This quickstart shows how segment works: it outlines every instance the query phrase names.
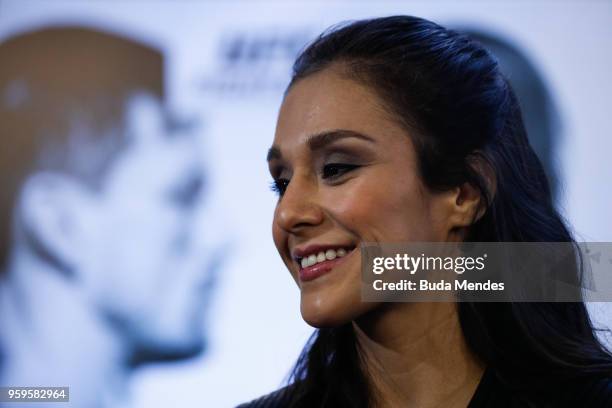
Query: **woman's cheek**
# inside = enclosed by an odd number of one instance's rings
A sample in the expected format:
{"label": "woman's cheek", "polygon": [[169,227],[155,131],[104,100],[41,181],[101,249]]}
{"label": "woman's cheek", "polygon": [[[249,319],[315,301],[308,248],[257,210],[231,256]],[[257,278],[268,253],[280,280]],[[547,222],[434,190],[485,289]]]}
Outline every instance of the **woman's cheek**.
{"label": "woman's cheek", "polygon": [[333,205],[336,213],[340,214],[347,218],[353,219],[356,221],[362,220],[372,215],[382,203],[380,202],[385,198],[380,195],[384,194],[384,190],[377,186],[374,180],[369,180],[372,178],[358,177],[349,181],[337,191],[333,198]]}
{"label": "woman's cheek", "polygon": [[355,179],[351,186],[335,197],[333,207],[337,220],[348,229],[356,233],[362,241],[385,242],[428,241],[432,235],[432,225],[423,194],[414,180],[408,177],[391,185],[387,181],[390,177],[379,176],[359,180]]}

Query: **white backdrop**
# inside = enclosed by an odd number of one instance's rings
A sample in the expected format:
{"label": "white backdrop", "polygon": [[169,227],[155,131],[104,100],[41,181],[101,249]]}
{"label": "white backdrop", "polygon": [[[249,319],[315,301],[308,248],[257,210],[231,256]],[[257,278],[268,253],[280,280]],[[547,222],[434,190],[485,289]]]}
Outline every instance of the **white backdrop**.
{"label": "white backdrop", "polygon": [[[298,293],[273,248],[270,228],[275,196],[270,192],[265,155],[273,136],[276,114],[295,51],[321,30],[343,20],[395,14],[413,14],[445,24],[476,27],[500,34],[522,48],[545,76],[562,116],[564,135],[558,159],[561,164],[562,191],[560,206],[583,241],[612,241],[612,183],[610,105],[612,93],[612,2],[596,1],[338,1],[265,2],[261,1],[154,1],[0,0],[0,38],[41,25],[74,22],[120,31],[162,48],[168,58],[168,84],[173,105],[201,114],[206,121],[205,143],[210,175],[209,205],[224,216],[202,221],[202,227],[209,231],[211,239],[229,234],[234,245],[212,309],[211,346],[207,355],[195,360],[147,367],[136,373],[132,387],[134,407],[196,406],[201,407],[230,407],[276,388],[289,370],[311,330],[299,317]],[[605,309],[599,308],[598,320],[606,320]]]}

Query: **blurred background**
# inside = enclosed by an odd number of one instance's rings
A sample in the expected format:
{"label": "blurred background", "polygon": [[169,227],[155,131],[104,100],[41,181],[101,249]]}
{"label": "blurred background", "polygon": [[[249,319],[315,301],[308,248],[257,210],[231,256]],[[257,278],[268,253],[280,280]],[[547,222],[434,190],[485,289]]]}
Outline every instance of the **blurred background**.
{"label": "blurred background", "polygon": [[[189,135],[159,145],[147,140],[124,165],[127,176],[117,176],[116,207],[108,207],[115,223],[107,223],[103,242],[126,241],[111,254],[91,254],[114,261],[106,270],[97,265],[83,274],[85,301],[108,302],[111,317],[129,308],[131,314],[118,324],[110,317],[112,330],[99,335],[131,339],[100,341],[95,328],[87,332],[90,317],[76,316],[53,341],[70,344],[75,354],[91,355],[92,364],[106,353],[118,356],[123,348],[132,347],[129,363],[117,356],[117,367],[103,369],[111,376],[120,371],[121,384],[109,387],[124,397],[108,397],[108,406],[153,407],[183,406],[231,407],[279,387],[312,331],[299,317],[299,293],[276,253],[270,234],[275,199],[264,157],[273,137],[276,117],[292,63],[299,50],[325,28],[342,21],[395,14],[413,14],[471,34],[496,54],[519,96],[532,143],[545,164],[554,187],[558,205],[581,241],[612,241],[612,178],[610,108],[612,60],[612,2],[606,1],[282,1],[202,1],[0,0],[0,49],[12,37],[51,27],[83,27],[131,42],[134,49],[124,52],[143,64],[123,80],[130,85],[124,104],[128,126],[135,134],[159,131]],[[180,237],[166,259],[154,258],[164,243],[149,241],[157,234],[171,234],[155,209],[140,207],[139,198],[160,186],[149,186],[146,193],[134,187],[152,179],[160,180],[180,166],[186,167],[171,181],[182,205],[170,221],[180,219],[189,226],[190,245]],[[34,95],[18,74],[2,83],[3,103],[11,109]],[[93,54],[72,63],[71,75],[101,69],[120,54]],[[55,292],[42,290],[47,296],[32,313],[48,313],[48,322],[58,320]],[[143,217],[140,224],[122,224],[116,210],[131,205],[139,215],[149,210],[150,218]],[[98,228],[87,203],[74,199],[82,211],[83,237]],[[611,308],[603,304],[591,305],[595,321],[604,326],[612,324]],[[29,208],[25,196],[25,215],[33,219],[54,220],[44,209]],[[46,193],[57,182],[44,179],[32,184],[33,195]],[[146,266],[156,260],[166,265],[152,281]],[[0,69],[10,61],[27,60],[18,53],[0,54]],[[163,318],[158,322],[139,309],[155,304]],[[51,242],[72,242],[54,235],[52,220],[49,228],[40,234]],[[205,258],[184,266],[186,254],[199,253]],[[34,293],[53,284],[30,279]],[[16,379],[27,380],[27,365],[16,368]],[[149,71],[156,68],[159,78],[142,79],[138,73]],[[52,376],[38,376],[40,385],[66,385],[51,382]],[[87,386],[97,390],[95,383],[113,383],[111,378],[96,378]],[[13,332],[10,319],[2,319],[0,331]],[[189,288],[195,281],[203,289],[195,294]],[[80,343],[68,334],[77,331],[84,340]],[[158,334],[170,331],[177,334],[175,339]],[[138,293],[143,302],[133,301],[130,294]],[[62,244],[53,245],[53,250],[63,254]],[[173,280],[186,282],[172,290]],[[94,161],[99,149],[87,152]]]}

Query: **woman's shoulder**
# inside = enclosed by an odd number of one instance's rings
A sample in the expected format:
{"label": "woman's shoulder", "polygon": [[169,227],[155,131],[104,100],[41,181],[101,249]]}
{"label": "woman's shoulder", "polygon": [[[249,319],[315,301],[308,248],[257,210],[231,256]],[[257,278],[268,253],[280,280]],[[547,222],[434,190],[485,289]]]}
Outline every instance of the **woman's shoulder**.
{"label": "woman's shoulder", "polygon": [[568,387],[570,393],[561,393],[561,395],[565,394],[566,401],[570,400],[578,406],[591,408],[612,407],[612,376],[601,377],[591,378],[587,380],[580,381],[573,387]]}
{"label": "woman's shoulder", "polygon": [[292,385],[289,385],[251,401],[240,405],[235,408],[284,408],[288,405],[291,395]]}
{"label": "woman's shoulder", "polygon": [[528,407],[565,408],[612,408],[612,376],[600,375],[581,377],[549,384],[544,387],[535,388],[530,390],[519,389],[506,385],[493,370],[487,369],[470,403],[469,408],[524,408]]}
{"label": "woman's shoulder", "polygon": [[546,400],[553,403],[545,406],[550,406],[564,408],[572,408],[576,407],[587,408],[608,408],[612,407],[612,376],[600,375],[595,375],[564,382],[554,389],[550,390],[549,396]]}
{"label": "woman's shoulder", "polygon": [[[572,407],[599,408],[612,407],[612,377],[606,376],[577,381],[573,384],[559,389],[555,399],[559,405],[554,406]],[[267,394],[252,401],[240,405],[235,408],[287,408],[295,385],[289,385],[271,393]],[[476,405],[474,400],[470,406],[479,407],[481,405]],[[489,406],[487,403],[481,406]],[[515,406],[511,404],[507,406]]]}

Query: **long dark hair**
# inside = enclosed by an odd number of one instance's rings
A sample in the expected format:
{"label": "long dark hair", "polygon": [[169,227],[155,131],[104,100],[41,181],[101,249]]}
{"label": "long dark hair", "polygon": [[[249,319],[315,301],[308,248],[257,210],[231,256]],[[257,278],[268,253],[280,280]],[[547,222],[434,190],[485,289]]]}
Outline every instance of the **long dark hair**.
{"label": "long dark hair", "polygon": [[[565,222],[555,209],[548,181],[541,164],[528,142],[517,99],[493,56],[477,43],[468,37],[426,20],[408,16],[395,16],[353,22],[336,27],[324,33],[305,49],[296,60],[290,87],[301,79],[334,65],[347,77],[373,90],[398,121],[409,130],[418,156],[420,175],[427,188],[443,191],[469,182],[481,191],[485,213],[471,227],[465,240],[484,242],[575,242]],[[534,395],[563,384],[597,375],[612,375],[612,357],[597,339],[584,303],[478,303],[460,302],[458,306],[460,324],[469,349],[510,389]],[[348,323],[340,327],[317,330],[303,351],[291,375],[292,389],[291,407],[368,407],[373,402],[373,393],[368,384],[352,325]],[[495,175],[494,193],[481,171],[473,165],[474,159],[484,160]]]}

